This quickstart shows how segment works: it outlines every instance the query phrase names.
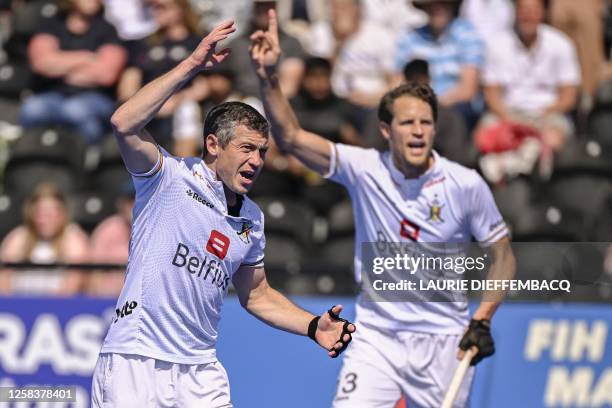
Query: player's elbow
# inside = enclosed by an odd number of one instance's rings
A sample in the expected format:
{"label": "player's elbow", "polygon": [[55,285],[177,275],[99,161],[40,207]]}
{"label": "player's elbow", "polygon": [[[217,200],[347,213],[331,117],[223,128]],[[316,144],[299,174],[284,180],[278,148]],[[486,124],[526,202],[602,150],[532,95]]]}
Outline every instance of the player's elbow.
{"label": "player's elbow", "polygon": [[117,109],[111,117],[110,121],[113,131],[117,135],[125,135],[130,134],[135,132],[130,123],[125,113],[121,107]]}

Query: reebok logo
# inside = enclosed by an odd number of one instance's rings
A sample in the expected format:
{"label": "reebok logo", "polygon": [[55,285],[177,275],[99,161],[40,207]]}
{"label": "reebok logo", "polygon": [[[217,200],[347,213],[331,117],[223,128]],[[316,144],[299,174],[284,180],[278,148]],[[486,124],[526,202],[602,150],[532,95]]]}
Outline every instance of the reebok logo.
{"label": "reebok logo", "polygon": [[190,189],[189,189],[187,190],[186,191],[187,195],[192,198],[196,201],[203,205],[204,205],[210,208],[214,208],[214,205],[209,202],[202,197],[196,192],[195,192]]}

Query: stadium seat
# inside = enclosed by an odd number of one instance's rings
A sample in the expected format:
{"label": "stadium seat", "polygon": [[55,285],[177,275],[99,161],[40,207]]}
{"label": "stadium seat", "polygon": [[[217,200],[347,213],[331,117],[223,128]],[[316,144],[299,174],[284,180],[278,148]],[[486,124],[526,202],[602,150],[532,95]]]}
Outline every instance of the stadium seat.
{"label": "stadium seat", "polygon": [[6,122],[12,125],[17,125],[20,106],[19,102],[9,99],[0,97],[0,122]]}
{"label": "stadium seat", "polygon": [[[561,242],[539,242],[519,243],[513,244],[513,250],[516,262],[516,274],[515,279],[525,280],[544,280],[549,281],[555,279],[566,279],[562,266],[563,259],[572,244]],[[564,296],[564,291],[542,291],[535,292],[523,291],[520,295],[519,299],[542,300],[550,300]],[[511,292],[511,298],[516,298]]]}
{"label": "stadium seat", "polygon": [[313,210],[305,204],[286,198],[264,197],[254,199],[264,213],[265,217],[265,228],[267,233],[271,232],[298,240],[302,245],[308,246],[312,243],[313,226],[315,215]]}
{"label": "stadium seat", "polygon": [[121,157],[117,143],[114,137],[110,136],[104,138],[99,148],[99,156],[96,163],[94,163],[94,168],[88,176],[91,185],[107,194],[115,196],[119,195],[121,188],[131,181],[131,176],[127,171]]}
{"label": "stadium seat", "polygon": [[287,197],[295,197],[297,194],[297,190],[299,183],[290,173],[274,171],[269,169],[264,169],[258,177],[252,189],[249,193],[249,197],[253,198],[266,196]]}
{"label": "stadium seat", "polygon": [[62,164],[50,163],[31,161],[25,162],[9,162],[5,170],[4,177],[4,181],[5,191],[26,196],[39,184],[43,182],[47,182],[54,183],[62,193],[66,194],[75,190],[78,186],[79,177],[68,167]]}
{"label": "stadium seat", "polygon": [[318,260],[326,266],[322,269],[331,273],[343,275],[354,271],[354,257],[355,237],[351,235],[337,238],[332,238],[317,248]]}
{"label": "stadium seat", "polygon": [[12,33],[6,45],[7,50],[10,56],[20,62],[27,63],[28,59],[27,48],[30,38],[39,30],[41,17],[50,17],[57,13],[58,9],[56,2],[52,0],[34,0],[32,1],[21,2],[12,9],[11,21]]}
{"label": "stadium seat", "polygon": [[297,241],[290,239],[285,235],[267,231],[266,234],[266,240],[265,257],[264,261],[266,270],[270,271],[272,282],[283,284],[281,277],[288,275],[294,275],[300,273],[302,267],[303,255],[302,245]]}
{"label": "stadium seat", "polygon": [[22,95],[23,91],[29,89],[31,85],[32,77],[29,66],[25,63],[9,61],[8,62],[0,64],[0,97],[9,98],[15,100],[19,100],[20,96]]}
{"label": "stadium seat", "polygon": [[85,191],[71,194],[67,199],[68,209],[73,221],[76,222],[88,232],[90,232],[103,220],[115,212],[114,197],[103,193],[103,192]]}
{"label": "stadium seat", "polygon": [[324,180],[322,184],[316,185],[309,185],[303,184],[300,189],[299,196],[313,208],[319,215],[326,216],[333,206],[337,203],[347,198],[348,194],[344,187],[331,181]]}
{"label": "stadium seat", "polygon": [[578,212],[557,205],[552,203],[538,202],[527,207],[521,212],[520,217],[514,218],[511,222],[513,241],[518,242],[546,241],[565,242],[574,242],[583,240],[587,234],[585,221]]}
{"label": "stadium seat", "polygon": [[545,192],[548,198],[552,202],[574,211],[581,215],[581,217],[592,219],[603,213],[612,198],[612,179],[596,174],[591,174],[582,172],[578,172],[573,174],[566,174],[562,176],[554,177],[545,187]]}
{"label": "stadium seat", "polygon": [[12,164],[41,161],[42,162],[63,165],[78,174],[83,171],[83,164],[85,148],[85,144],[82,138],[78,135],[64,128],[57,127],[55,128],[38,128],[25,130],[22,134],[10,147],[9,167]]}
{"label": "stadium seat", "polygon": [[102,164],[102,162],[91,175],[91,185],[100,190],[108,194],[116,196],[120,194],[122,186],[131,181],[131,176],[127,171],[123,163],[108,163]]}
{"label": "stadium seat", "polygon": [[599,140],[593,137],[592,138],[574,139],[568,142],[564,148],[555,156],[553,172],[553,177],[569,173],[583,172],[596,173],[612,177],[612,139],[609,134],[605,137],[611,140],[603,143]]}
{"label": "stadium seat", "polygon": [[20,224],[22,220],[22,199],[16,195],[0,194],[0,242],[6,235],[11,230]]}
{"label": "stadium seat", "polygon": [[525,178],[520,177],[512,180],[503,186],[499,186],[493,189],[493,193],[495,201],[504,219],[512,225],[525,211],[528,211],[531,205],[533,193],[533,189],[529,181]]}
{"label": "stadium seat", "polygon": [[334,205],[329,212],[328,218],[329,230],[329,235],[330,239],[341,237],[353,236],[355,230],[352,205],[351,200],[345,200]]}

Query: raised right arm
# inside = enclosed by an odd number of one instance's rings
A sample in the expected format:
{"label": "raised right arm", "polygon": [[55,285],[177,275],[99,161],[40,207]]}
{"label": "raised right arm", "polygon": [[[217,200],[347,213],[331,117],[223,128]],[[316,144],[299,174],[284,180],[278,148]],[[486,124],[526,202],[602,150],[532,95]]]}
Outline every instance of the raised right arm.
{"label": "raised right arm", "polygon": [[225,59],[230,53],[229,48],[218,52],[215,49],[217,42],[224,40],[235,30],[233,21],[228,21],[221,24],[213,29],[200,43],[194,52],[170,71],[146,85],[119,107],[112,117],[111,122],[122,156],[128,170],[133,173],[144,173],[150,171],[158,161],[159,155],[156,142],[144,128],[155,116],[165,102],[188,81],[202,70],[211,68]]}
{"label": "raised right arm", "polygon": [[271,125],[272,136],[279,147],[282,151],[293,155],[308,167],[322,174],[326,174],[329,170],[331,154],[333,147],[332,143],[320,136],[302,129],[287,99],[281,91],[278,80],[277,67],[281,52],[278,35],[278,26],[275,11],[270,9],[269,16],[269,31],[257,31],[251,37],[252,44],[250,48],[251,58],[255,69],[260,81],[261,96],[267,117]]}

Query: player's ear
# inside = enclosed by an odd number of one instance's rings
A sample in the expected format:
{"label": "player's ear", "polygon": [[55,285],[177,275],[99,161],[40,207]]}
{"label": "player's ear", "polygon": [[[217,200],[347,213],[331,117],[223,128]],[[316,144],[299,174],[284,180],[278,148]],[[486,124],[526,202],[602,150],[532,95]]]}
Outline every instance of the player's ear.
{"label": "player's ear", "polygon": [[220,146],[219,141],[216,135],[211,133],[206,136],[205,141],[205,148],[207,152],[207,155],[214,157],[218,156],[218,152],[221,147]]}
{"label": "player's ear", "polygon": [[390,140],[391,132],[390,125],[382,121],[380,121],[379,124],[379,128],[381,133],[386,141],[388,141]]}

